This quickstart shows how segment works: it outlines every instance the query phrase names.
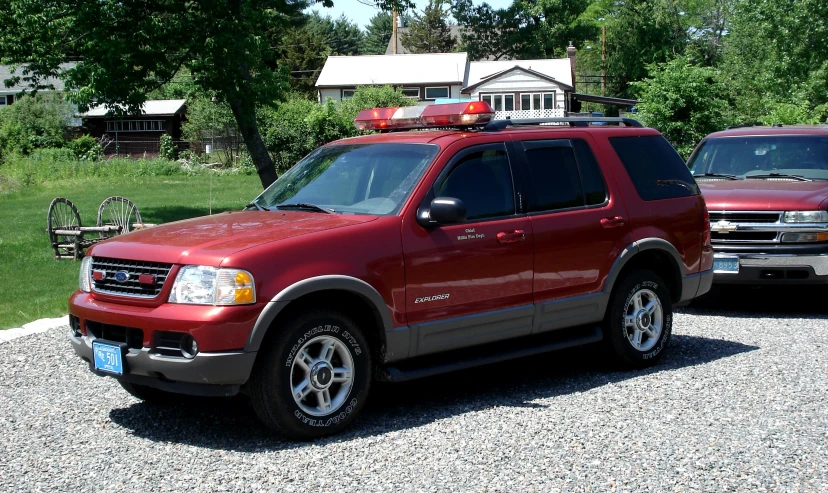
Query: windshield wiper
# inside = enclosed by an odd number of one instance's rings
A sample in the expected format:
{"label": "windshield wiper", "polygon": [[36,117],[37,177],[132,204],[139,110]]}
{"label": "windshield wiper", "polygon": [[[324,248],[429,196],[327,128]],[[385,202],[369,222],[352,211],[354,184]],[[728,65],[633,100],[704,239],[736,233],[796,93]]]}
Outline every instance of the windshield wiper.
{"label": "windshield wiper", "polygon": [[738,180],[739,178],[735,175],[730,174],[710,173],[703,173],[701,174],[693,174],[694,178],[701,177],[725,178],[732,180]]}
{"label": "windshield wiper", "polygon": [[692,193],[697,194],[699,193],[697,186],[686,181],[678,179],[660,179],[655,181],[656,184],[662,186],[676,185],[681,186],[691,191]]}
{"label": "windshield wiper", "polygon": [[251,202],[244,207],[244,210],[248,210],[252,207],[260,211],[265,211],[270,210],[262,207],[255,202]]}
{"label": "windshield wiper", "polygon": [[336,210],[328,208],[323,208],[314,204],[306,203],[295,203],[293,204],[283,204],[275,206],[278,209],[292,209],[305,210],[326,213],[334,213]]}
{"label": "windshield wiper", "polygon": [[797,175],[781,173],[769,173],[765,174],[746,175],[744,179],[754,179],[783,178],[787,178],[796,180],[801,181],[812,181],[811,179],[803,177],[802,175]]}

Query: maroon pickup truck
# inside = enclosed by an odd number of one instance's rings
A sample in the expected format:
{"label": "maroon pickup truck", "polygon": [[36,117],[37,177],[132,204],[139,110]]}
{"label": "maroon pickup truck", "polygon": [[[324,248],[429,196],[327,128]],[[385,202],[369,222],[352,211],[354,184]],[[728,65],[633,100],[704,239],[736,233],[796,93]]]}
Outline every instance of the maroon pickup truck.
{"label": "maroon pickup truck", "polygon": [[711,232],[714,251],[714,283],[741,284],[807,284],[828,283],[828,125],[749,127],[733,128],[707,136],[699,145],[687,162],[705,198],[711,217]]}

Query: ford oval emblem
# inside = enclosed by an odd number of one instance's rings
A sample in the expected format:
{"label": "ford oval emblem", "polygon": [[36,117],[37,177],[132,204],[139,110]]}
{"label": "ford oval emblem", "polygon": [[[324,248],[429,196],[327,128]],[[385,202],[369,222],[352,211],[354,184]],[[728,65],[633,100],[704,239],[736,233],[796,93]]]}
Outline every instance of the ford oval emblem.
{"label": "ford oval emblem", "polygon": [[115,274],[115,279],[118,283],[122,283],[127,282],[130,276],[128,272],[126,271],[120,270],[122,271],[117,271]]}

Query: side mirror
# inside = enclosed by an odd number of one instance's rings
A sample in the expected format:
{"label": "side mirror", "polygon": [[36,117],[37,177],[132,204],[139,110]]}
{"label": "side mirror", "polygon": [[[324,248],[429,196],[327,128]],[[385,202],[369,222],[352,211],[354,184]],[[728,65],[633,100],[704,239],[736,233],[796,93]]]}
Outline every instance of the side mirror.
{"label": "side mirror", "polygon": [[460,199],[449,197],[437,197],[431,201],[430,208],[430,219],[439,224],[455,224],[465,222],[467,214],[465,205]]}

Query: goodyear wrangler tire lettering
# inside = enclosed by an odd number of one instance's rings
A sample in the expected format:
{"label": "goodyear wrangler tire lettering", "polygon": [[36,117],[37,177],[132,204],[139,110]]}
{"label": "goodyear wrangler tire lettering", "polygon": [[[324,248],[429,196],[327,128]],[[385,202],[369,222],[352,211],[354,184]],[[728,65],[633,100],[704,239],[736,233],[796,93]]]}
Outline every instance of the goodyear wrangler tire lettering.
{"label": "goodyear wrangler tire lettering", "polygon": [[353,320],[344,314],[329,310],[299,314],[289,320],[277,321],[272,337],[267,340],[250,381],[250,394],[254,409],[261,420],[267,427],[295,439],[307,439],[336,433],[356,418],[369,390],[372,372],[371,355],[365,338]]}
{"label": "goodyear wrangler tire lettering", "polygon": [[611,298],[604,324],[606,337],[605,341],[611,350],[616,360],[623,366],[630,368],[642,368],[654,364],[663,354],[669,341],[672,329],[672,303],[668,289],[662,280],[653,272],[646,270],[639,270],[628,273],[616,286]]}

